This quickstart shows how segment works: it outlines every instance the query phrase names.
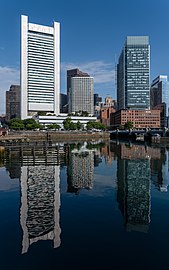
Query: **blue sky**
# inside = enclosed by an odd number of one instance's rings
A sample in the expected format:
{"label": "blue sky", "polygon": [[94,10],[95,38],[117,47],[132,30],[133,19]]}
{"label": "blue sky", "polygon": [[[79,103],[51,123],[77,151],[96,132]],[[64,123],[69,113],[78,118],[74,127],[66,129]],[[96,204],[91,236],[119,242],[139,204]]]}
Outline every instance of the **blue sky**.
{"label": "blue sky", "polygon": [[83,1],[75,0],[0,0],[0,98],[0,114],[5,112],[5,91],[8,90],[11,84],[19,84],[20,70],[20,15],[23,14],[29,16],[29,22],[51,26],[53,21],[59,21],[61,24],[61,92],[66,94],[66,69],[79,67],[78,68],[94,77],[95,86],[94,84],[95,93],[99,93],[104,98],[109,95],[116,99],[114,68],[115,70],[115,62],[118,58],[127,35],[147,35],[150,37],[151,53],[151,81],[156,75],[163,74],[169,75],[169,21],[168,17],[169,9],[169,0],[163,0],[159,1],[145,0],[87,0]]}

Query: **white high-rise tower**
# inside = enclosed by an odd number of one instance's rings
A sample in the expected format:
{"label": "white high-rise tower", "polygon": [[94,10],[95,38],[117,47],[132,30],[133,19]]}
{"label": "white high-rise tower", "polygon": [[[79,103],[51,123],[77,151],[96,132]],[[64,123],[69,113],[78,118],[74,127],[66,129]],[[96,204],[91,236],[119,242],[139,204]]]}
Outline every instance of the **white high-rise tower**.
{"label": "white high-rise tower", "polygon": [[23,15],[21,17],[21,119],[24,119],[40,111],[50,112],[58,115],[60,111],[60,100],[59,102],[60,96],[60,23],[54,22],[52,27],[45,26],[36,24],[28,23],[28,17]]}

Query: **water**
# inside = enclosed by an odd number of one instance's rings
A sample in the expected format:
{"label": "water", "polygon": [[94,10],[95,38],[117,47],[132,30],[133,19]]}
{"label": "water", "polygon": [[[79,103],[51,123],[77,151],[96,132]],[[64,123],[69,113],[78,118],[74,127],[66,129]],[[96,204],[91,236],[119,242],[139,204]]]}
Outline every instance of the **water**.
{"label": "water", "polygon": [[150,269],[168,269],[169,227],[169,194],[168,190],[169,178],[169,169],[168,148],[155,148],[147,146],[112,142],[96,144],[92,143],[60,144],[48,149],[39,148],[25,149],[12,149],[8,148],[1,154],[0,165],[0,253],[2,270],[21,269],[42,269]]}

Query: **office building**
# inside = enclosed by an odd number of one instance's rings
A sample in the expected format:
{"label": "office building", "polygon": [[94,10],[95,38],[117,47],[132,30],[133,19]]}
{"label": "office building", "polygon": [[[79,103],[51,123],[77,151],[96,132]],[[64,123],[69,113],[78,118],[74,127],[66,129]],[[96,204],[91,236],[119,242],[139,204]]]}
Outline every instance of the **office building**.
{"label": "office building", "polygon": [[127,108],[132,109],[150,109],[150,85],[149,81],[150,75],[150,53],[149,36],[128,36],[125,43],[118,61],[117,68],[117,98],[118,110]]}
{"label": "office building", "polygon": [[117,111],[112,107],[103,107],[105,108],[101,108],[100,115],[100,120],[102,124],[108,126],[109,128],[112,122],[111,118],[112,119],[113,112],[114,113]]}
{"label": "office building", "polygon": [[31,23],[28,23],[28,17],[23,15],[21,17],[21,120],[31,116],[35,114],[39,111],[50,112],[50,113],[59,114],[60,108],[60,40],[60,23],[54,22],[52,27],[45,26]]}
{"label": "office building", "polygon": [[169,127],[169,84],[168,77],[165,75],[161,75],[157,77],[152,81],[150,92],[151,102],[150,101],[151,107],[151,109],[160,109],[161,123],[161,127]]}
{"label": "office building", "polygon": [[160,110],[131,110],[125,109],[127,110],[120,110],[112,114],[112,120],[111,124],[113,129],[119,128],[120,126],[124,126],[126,122],[132,122],[134,128],[140,129],[151,128],[160,128]]}
{"label": "office building", "polygon": [[13,118],[20,118],[21,116],[21,102],[20,104],[21,95],[20,86],[18,85],[11,85],[9,91],[6,91],[6,120],[8,121]]}
{"label": "office building", "polygon": [[96,93],[95,95],[94,93],[94,116],[96,116],[98,120],[99,119],[100,119],[101,112],[101,108],[103,104],[102,101],[102,97],[98,96],[100,95]]}
{"label": "office building", "polygon": [[83,72],[76,68],[76,69],[67,70],[67,96],[69,100],[69,94],[71,86],[71,78],[74,77],[90,77],[90,75],[84,72]]}
{"label": "office building", "polygon": [[103,107],[112,108],[117,109],[117,101],[112,98],[108,96],[105,98],[105,104],[104,102]]}
{"label": "office building", "polygon": [[63,113],[67,113],[68,111],[68,102],[67,95],[62,93],[60,95],[60,112]]}
{"label": "office building", "polygon": [[94,82],[93,77],[71,77],[71,86],[69,90],[69,113],[81,111],[86,111],[90,114],[93,115],[94,111],[94,94],[93,96],[94,88]]}
{"label": "office building", "polygon": [[94,95],[94,106],[95,106],[99,105],[102,101],[102,97],[98,96],[100,95],[96,93]]}

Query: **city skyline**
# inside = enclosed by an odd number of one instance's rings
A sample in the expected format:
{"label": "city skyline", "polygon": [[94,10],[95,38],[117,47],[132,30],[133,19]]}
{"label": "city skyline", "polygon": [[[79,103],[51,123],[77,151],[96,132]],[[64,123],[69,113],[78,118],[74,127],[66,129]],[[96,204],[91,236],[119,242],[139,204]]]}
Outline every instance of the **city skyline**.
{"label": "city skyline", "polygon": [[[14,1],[6,1],[2,0],[0,4],[0,10],[3,11],[0,18],[2,27],[1,26],[0,63],[0,91],[1,95],[0,104],[0,113],[5,113],[5,93],[9,88],[11,84],[19,84],[20,78],[20,18],[21,14],[29,16],[31,22],[44,25],[51,25],[52,21],[57,21],[61,23],[61,93],[66,93],[66,69],[78,68],[94,77],[95,85],[94,92],[100,94],[104,99],[107,94],[116,99],[115,80],[115,66],[126,36],[135,35],[148,35],[150,38],[151,52],[151,68],[150,81],[160,74],[168,75],[169,64],[168,47],[169,40],[165,32],[167,24],[167,12],[169,5],[168,1],[164,0],[159,3],[157,7],[152,0],[148,2],[144,0],[140,3],[132,0],[126,2],[122,1],[117,2],[108,0],[97,2],[95,0],[91,2],[87,1],[83,7],[78,5],[76,0],[70,1],[56,1],[49,0],[46,4],[39,1],[34,2],[30,1],[17,1],[17,5]],[[151,20],[150,14],[158,14],[158,20]],[[157,12],[162,9],[162,13]],[[159,31],[160,39],[157,34]],[[120,14],[123,19],[120,19]]]}

